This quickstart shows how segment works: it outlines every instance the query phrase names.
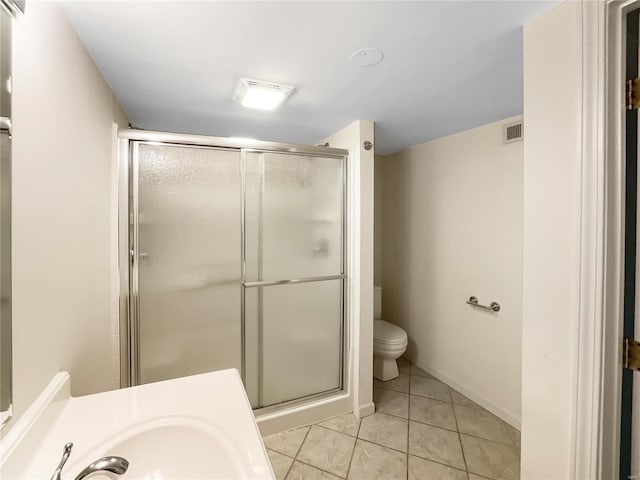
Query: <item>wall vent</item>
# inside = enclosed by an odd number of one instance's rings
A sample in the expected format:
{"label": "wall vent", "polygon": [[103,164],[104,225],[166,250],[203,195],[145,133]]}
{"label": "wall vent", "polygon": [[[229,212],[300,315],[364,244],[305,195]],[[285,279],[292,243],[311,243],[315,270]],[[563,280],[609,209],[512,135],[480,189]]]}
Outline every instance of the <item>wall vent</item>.
{"label": "wall vent", "polygon": [[522,141],[523,137],[523,121],[518,122],[504,125],[503,128],[503,144],[506,144],[515,142]]}

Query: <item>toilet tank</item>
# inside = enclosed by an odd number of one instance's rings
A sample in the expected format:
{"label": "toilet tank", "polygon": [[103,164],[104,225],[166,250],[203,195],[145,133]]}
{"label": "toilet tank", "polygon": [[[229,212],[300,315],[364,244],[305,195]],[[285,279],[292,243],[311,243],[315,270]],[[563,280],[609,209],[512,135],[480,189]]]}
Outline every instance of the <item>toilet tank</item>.
{"label": "toilet tank", "polygon": [[382,299],[381,296],[382,288],[379,286],[374,286],[374,319],[381,319],[381,313],[382,309],[381,304]]}

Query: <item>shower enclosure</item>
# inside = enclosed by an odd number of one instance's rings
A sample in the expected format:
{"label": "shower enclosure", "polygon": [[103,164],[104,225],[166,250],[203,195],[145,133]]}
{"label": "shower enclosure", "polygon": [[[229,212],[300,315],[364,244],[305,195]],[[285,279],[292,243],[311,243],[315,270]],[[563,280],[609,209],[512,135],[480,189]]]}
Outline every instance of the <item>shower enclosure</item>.
{"label": "shower enclosure", "polygon": [[337,149],[131,130],[120,132],[121,194],[121,330],[122,384],[134,385],[234,367],[240,371],[253,408],[259,409],[342,390],[345,360],[346,264],[346,198],[347,151]]}

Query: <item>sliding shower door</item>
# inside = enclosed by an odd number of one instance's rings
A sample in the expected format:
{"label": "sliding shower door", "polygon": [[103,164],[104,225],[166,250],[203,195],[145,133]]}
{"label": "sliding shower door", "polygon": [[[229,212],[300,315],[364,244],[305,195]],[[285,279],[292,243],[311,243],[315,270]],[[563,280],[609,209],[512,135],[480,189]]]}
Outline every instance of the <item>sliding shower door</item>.
{"label": "sliding shower door", "polygon": [[246,151],[244,155],[245,175],[244,321],[245,325],[245,383],[253,408],[265,407],[341,388],[344,344],[345,232],[345,157],[313,156],[283,153]]}
{"label": "sliding shower door", "polygon": [[128,333],[122,355],[129,384],[140,384],[230,368],[239,369],[253,407],[258,409],[340,390],[343,386],[345,348],[346,234],[346,150],[266,143],[249,150],[234,142],[208,137],[132,131],[120,133],[127,141],[128,168],[127,211],[128,237],[120,242],[128,247],[128,275],[123,281],[128,290],[123,331]]}
{"label": "sliding shower door", "polygon": [[241,175],[239,150],[155,143],[132,142],[131,181],[131,231],[132,339],[132,383],[144,383],[234,367],[241,368]]}

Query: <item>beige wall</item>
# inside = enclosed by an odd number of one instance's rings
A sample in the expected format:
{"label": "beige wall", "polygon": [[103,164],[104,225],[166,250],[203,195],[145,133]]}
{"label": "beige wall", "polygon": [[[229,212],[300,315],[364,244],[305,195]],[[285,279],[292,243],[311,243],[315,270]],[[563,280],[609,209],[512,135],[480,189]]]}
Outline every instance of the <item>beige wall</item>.
{"label": "beige wall", "polygon": [[574,360],[577,349],[580,266],[580,169],[581,91],[580,2],[565,2],[526,26],[524,32],[524,107],[526,133],[524,155],[523,346],[522,479],[571,478],[572,406],[576,375]]}
{"label": "beige wall", "polygon": [[126,127],[127,118],[102,76],[57,6],[51,3],[29,2],[26,14],[15,23],[13,86],[13,355],[15,420],[44,388],[55,373],[61,370],[70,370],[73,394],[80,395],[118,387],[117,378],[118,367],[114,349],[117,345],[112,319],[111,278],[111,251],[117,247],[112,243],[111,220],[113,120]]}
{"label": "beige wall", "polygon": [[374,166],[374,286],[382,286],[383,238],[383,192],[384,188],[383,179],[383,157],[376,155]]}
{"label": "beige wall", "polygon": [[[383,234],[384,254],[382,258],[383,318],[404,327],[409,337],[408,357],[417,364],[516,426],[520,423],[521,361],[522,231],[522,142],[502,145],[502,125],[514,118],[430,142],[383,158],[383,173],[376,180],[383,183]],[[499,302],[503,308],[498,314],[486,313],[464,303],[473,294],[483,303]]]}

